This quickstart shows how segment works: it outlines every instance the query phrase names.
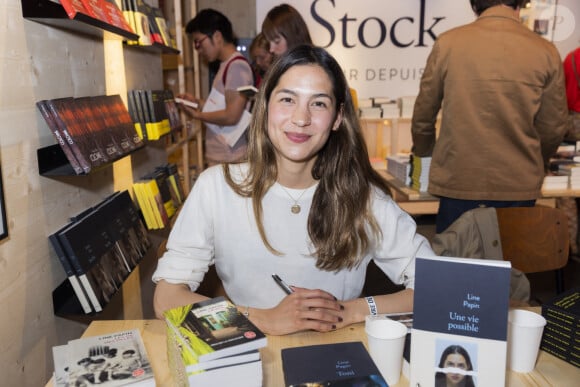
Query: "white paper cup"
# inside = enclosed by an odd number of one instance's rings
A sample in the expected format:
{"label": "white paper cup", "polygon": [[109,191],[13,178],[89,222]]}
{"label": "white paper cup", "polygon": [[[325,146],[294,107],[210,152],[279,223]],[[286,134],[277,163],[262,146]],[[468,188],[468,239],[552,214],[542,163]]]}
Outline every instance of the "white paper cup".
{"label": "white paper cup", "polygon": [[530,372],[534,369],[536,362],[543,331],[546,321],[544,317],[539,314],[530,311],[518,309],[509,310],[508,321],[508,367],[512,370],[517,372],[526,373]]}
{"label": "white paper cup", "polygon": [[402,323],[380,316],[372,316],[368,315],[365,321],[365,329],[367,336],[369,352],[373,360],[377,366],[383,377],[389,385],[394,385],[399,381],[403,362],[403,353],[405,338],[407,331],[407,327]]}

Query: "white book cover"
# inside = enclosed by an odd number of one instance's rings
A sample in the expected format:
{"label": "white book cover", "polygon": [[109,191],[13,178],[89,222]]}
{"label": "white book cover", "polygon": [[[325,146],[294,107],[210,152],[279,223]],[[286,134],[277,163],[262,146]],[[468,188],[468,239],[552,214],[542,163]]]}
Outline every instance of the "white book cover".
{"label": "white book cover", "polygon": [[104,387],[109,387],[130,385],[135,386],[155,386],[154,374],[142,339],[139,330],[127,330],[99,336],[86,337],[69,341],[66,348],[68,359],[68,374],[69,384],[74,386],[91,385],[98,385]]}
{"label": "white book cover", "polygon": [[414,317],[411,338],[411,354],[410,358],[411,386],[431,387],[449,385],[445,383],[469,386],[505,386],[510,275],[511,265],[509,261],[438,257],[436,258],[417,258],[414,297]]}

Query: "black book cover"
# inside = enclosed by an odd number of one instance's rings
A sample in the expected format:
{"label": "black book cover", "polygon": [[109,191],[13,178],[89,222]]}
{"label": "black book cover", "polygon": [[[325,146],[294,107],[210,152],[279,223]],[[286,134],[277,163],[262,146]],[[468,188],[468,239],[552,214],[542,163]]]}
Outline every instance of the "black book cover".
{"label": "black book cover", "polygon": [[52,114],[47,105],[47,100],[37,101],[36,105],[41,114],[54,136],[67,158],[69,162],[76,174],[81,174],[85,172],[77,159],[74,154],[70,144],[66,141],[63,134],[60,130],[55,118]]}
{"label": "black book cover", "polygon": [[287,387],[318,385],[323,386],[359,386],[371,387],[388,386],[364,345],[360,342],[348,342],[286,348],[282,349],[281,353],[285,383]]}
{"label": "black book cover", "polygon": [[55,233],[49,235],[48,239],[60,262],[64,270],[76,297],[84,312],[87,314],[93,311],[87,296],[73,268],[71,263],[62,246],[58,237],[58,232],[69,226],[65,226],[60,230]]}
{"label": "black book cover", "polygon": [[59,98],[46,101],[48,106],[52,111],[63,134],[71,146],[75,155],[85,170],[87,169],[87,164],[89,171],[102,165],[109,161],[99,140],[89,130],[86,124],[83,113],[75,102],[73,98]]}
{"label": "black book cover", "polygon": [[111,161],[120,158],[123,154],[121,146],[112,134],[115,129],[108,115],[101,113],[100,108],[97,103],[97,97],[82,97],[80,98],[75,98],[74,102],[77,106],[78,110],[82,115],[86,129],[95,139],[100,145],[107,157]]}
{"label": "black book cover", "polygon": [[90,300],[94,310],[100,312],[118,290],[124,279],[126,273],[121,271],[114,255],[113,243],[106,229],[106,218],[96,209],[82,219],[76,222],[58,233],[59,240],[68,256],[73,267]]}
{"label": "black book cover", "polygon": [[144,143],[137,133],[134,123],[120,95],[116,94],[117,95],[106,96],[105,101],[106,109],[111,115],[118,126],[119,130],[119,134],[124,141],[129,141],[131,149],[136,149],[144,146]]}

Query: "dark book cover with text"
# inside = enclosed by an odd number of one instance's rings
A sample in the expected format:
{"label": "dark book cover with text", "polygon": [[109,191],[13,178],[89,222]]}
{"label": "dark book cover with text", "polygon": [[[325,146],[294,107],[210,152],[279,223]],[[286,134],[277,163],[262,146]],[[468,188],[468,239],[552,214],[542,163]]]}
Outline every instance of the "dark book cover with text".
{"label": "dark book cover with text", "polygon": [[286,387],[311,386],[344,386],[387,387],[388,385],[381,375],[376,365],[362,342],[350,342],[283,348],[281,354],[285,383]]}

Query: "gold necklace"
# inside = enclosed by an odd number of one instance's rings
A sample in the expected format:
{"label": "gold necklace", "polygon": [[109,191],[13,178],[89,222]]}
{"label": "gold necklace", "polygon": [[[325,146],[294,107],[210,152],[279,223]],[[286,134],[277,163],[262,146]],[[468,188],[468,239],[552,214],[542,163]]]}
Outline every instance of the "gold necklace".
{"label": "gold necklace", "polygon": [[297,214],[301,212],[301,207],[298,203],[298,202],[303,195],[308,189],[309,188],[304,189],[301,193],[297,199],[296,199],[287,191],[285,187],[280,184],[280,186],[283,190],[291,199],[294,203],[291,207],[291,211],[293,214]]}

